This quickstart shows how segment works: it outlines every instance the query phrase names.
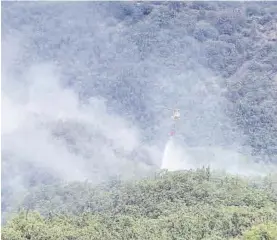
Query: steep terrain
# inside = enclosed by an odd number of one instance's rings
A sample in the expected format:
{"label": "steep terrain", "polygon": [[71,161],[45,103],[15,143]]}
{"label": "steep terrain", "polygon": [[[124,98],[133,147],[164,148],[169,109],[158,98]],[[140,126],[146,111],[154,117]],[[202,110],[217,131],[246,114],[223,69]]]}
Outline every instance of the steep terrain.
{"label": "steep terrain", "polygon": [[[179,106],[182,115],[177,127],[179,145],[185,153],[192,149],[196,154],[212,153],[200,162],[212,162],[212,166],[244,171],[234,156],[251,156],[245,167],[252,166],[252,161],[276,162],[277,146],[277,77],[277,43],[276,38],[277,2],[83,2],[20,2],[1,2],[2,8],[2,133],[2,184],[1,189],[2,212],[4,217],[14,210],[29,191],[49,185],[75,181],[98,184],[115,178],[132,179],[151,174],[160,168],[171,125],[170,114],[163,107]],[[186,158],[179,156],[185,168],[195,168],[195,158],[191,158],[189,167]],[[258,174],[262,174],[262,168],[258,168]]]}

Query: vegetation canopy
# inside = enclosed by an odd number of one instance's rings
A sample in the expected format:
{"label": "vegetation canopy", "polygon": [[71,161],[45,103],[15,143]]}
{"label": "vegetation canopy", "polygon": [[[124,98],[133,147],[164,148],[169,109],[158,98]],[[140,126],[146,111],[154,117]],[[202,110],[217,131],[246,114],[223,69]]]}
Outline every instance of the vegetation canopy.
{"label": "vegetation canopy", "polygon": [[253,180],[227,175],[220,176],[210,172],[209,168],[195,171],[161,172],[152,177],[132,182],[111,181],[106,184],[95,186],[89,183],[74,183],[63,185],[48,186],[37,190],[27,196],[19,213],[7,222],[2,231],[2,240],[45,239],[145,239],[258,239],[262,236],[268,237],[263,239],[276,239],[277,219],[277,197],[270,181],[260,180],[258,184],[253,184]]}
{"label": "vegetation canopy", "polygon": [[[250,155],[249,168],[254,161],[277,163],[277,2],[199,2],[145,1],[113,2],[68,2],[48,1],[42,2],[2,1],[2,40],[3,58],[2,91],[4,107],[2,130],[2,175],[1,196],[3,228],[2,240],[172,240],[261,240],[277,240],[277,187],[273,175],[258,179],[246,178],[213,172],[209,168],[187,171],[159,172],[161,155],[168,136],[170,120],[165,114],[163,107],[179,107],[181,115],[177,139],[190,149],[207,149],[213,145],[215,149],[233,147]],[[239,169],[232,154],[218,150],[221,167]],[[214,163],[213,158],[196,150],[201,159]],[[195,167],[196,163],[194,157],[189,163],[189,157],[184,159],[185,164]]]}

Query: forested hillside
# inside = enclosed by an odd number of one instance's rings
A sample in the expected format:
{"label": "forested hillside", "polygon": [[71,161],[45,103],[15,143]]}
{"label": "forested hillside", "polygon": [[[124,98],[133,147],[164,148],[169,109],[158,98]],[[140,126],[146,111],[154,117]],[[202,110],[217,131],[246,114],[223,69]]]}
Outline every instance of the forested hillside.
{"label": "forested hillside", "polygon": [[208,168],[195,171],[183,171],[171,173],[162,172],[146,179],[130,182],[122,182],[118,179],[96,187],[88,183],[74,183],[67,185],[51,186],[35,191],[27,197],[23,205],[28,211],[21,210],[19,214],[6,224],[2,231],[2,239],[7,240],[40,239],[55,239],[59,240],[72,239],[84,240],[91,239],[169,239],[277,239],[277,196],[272,183],[272,179],[262,179],[254,184],[253,179],[244,179],[237,177],[212,173]]}
{"label": "forested hillside", "polygon": [[[251,179],[245,180],[228,177],[215,182],[204,172],[178,172],[136,182],[140,178],[151,175],[159,170],[164,149],[172,123],[167,107],[179,107],[181,112],[176,138],[184,149],[228,149],[228,151],[218,151],[225,169],[237,163],[221,153],[236,152],[250,156],[248,167],[255,161],[276,163],[277,145],[277,2],[20,2],[2,2],[2,124],[2,184],[1,189],[2,219],[6,220],[12,212],[16,215],[12,222],[6,224],[2,232],[5,239],[50,239],[88,239],[92,235],[96,239],[222,239],[261,239],[252,237],[266,231],[275,239],[276,231],[276,199],[273,182],[255,185]],[[134,179],[129,183],[122,183],[123,179]]]}

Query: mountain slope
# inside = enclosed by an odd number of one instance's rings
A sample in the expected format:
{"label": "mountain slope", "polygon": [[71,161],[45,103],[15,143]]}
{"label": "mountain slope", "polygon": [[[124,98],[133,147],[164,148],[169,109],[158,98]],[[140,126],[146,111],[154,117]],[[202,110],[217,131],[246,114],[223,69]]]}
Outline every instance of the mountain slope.
{"label": "mountain slope", "polygon": [[[111,2],[2,2],[2,110],[2,172],[3,182],[1,190],[3,213],[10,212],[16,205],[22,194],[27,194],[33,187],[58,183],[62,181],[87,180],[96,183],[120,175],[121,178],[140,177],[159,168],[168,134],[172,124],[169,113],[163,108],[177,106],[181,109],[182,117],[177,129],[182,148],[203,149],[205,155],[213,145],[216,149],[233,147],[234,152],[241,150],[263,162],[276,161],[277,149],[277,86],[276,82],[277,64],[276,26],[277,20],[276,2]],[[226,158],[222,156],[222,165],[236,165],[229,153]],[[212,159],[202,159],[208,162]]]}

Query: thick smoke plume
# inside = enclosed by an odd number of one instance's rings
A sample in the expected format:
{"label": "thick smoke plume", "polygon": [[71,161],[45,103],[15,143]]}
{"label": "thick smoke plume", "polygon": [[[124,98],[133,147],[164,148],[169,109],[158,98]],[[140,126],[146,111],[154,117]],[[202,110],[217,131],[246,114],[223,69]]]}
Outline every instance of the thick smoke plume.
{"label": "thick smoke plume", "polygon": [[227,148],[222,148],[217,146],[211,147],[190,147],[182,145],[174,138],[170,138],[166,145],[164,152],[161,168],[166,169],[170,171],[175,171],[184,169],[188,170],[191,169],[195,169],[205,167],[209,167],[213,170],[224,172],[231,174],[256,177],[263,176],[276,172],[276,166],[272,164],[267,164],[254,162],[252,157],[249,155],[242,154],[237,151],[237,149]]}
{"label": "thick smoke plume", "polygon": [[141,145],[139,130],[133,125],[118,115],[108,112],[105,101],[106,100],[99,97],[90,98],[87,103],[80,103],[78,96],[72,89],[66,88],[62,88],[59,83],[59,77],[52,64],[37,64],[26,70],[25,75],[21,80],[25,78],[26,82],[23,86],[19,86],[13,79],[2,78],[10,88],[18,90],[18,94],[10,92],[5,87],[2,92],[2,136],[3,140],[2,149],[5,158],[5,153],[12,154],[14,159],[21,161],[31,162],[47,168],[51,171],[55,172],[67,180],[81,180],[90,179],[95,175],[90,172],[93,169],[100,171],[104,174],[115,173],[119,172],[129,160],[125,158]]}

